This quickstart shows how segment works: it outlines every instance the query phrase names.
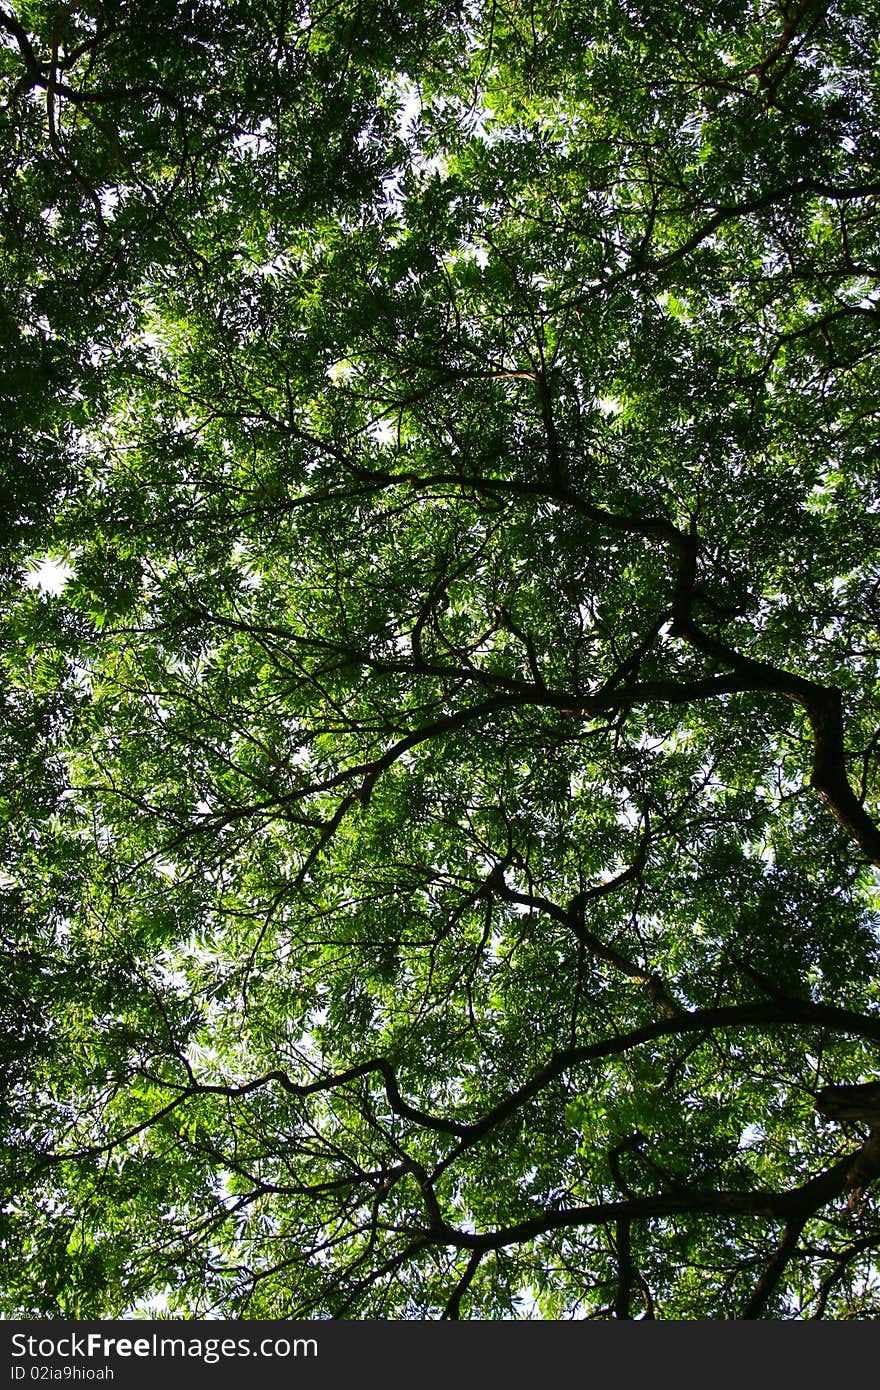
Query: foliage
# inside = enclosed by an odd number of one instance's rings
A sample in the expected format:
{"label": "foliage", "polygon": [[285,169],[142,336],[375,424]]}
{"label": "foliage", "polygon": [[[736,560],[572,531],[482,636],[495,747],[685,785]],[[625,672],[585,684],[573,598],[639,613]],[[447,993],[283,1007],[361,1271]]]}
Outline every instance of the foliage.
{"label": "foliage", "polygon": [[[870,1318],[878,1316],[878,1127],[816,1113],[817,1090],[880,1078],[877,467],[880,88],[876,7],[848,3],[528,3],[405,6],[392,1],[20,4],[0,6],[5,309],[1,318],[6,510],[2,927],[7,961],[0,1312],[13,1317],[110,1317],[132,1312],[249,1318]],[[65,563],[66,583],[41,584],[26,573],[48,556]]]}

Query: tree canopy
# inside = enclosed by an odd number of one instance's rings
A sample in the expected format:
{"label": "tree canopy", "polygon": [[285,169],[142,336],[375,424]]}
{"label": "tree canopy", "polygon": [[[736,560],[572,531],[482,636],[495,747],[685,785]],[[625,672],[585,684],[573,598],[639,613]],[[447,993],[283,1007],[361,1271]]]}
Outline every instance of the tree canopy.
{"label": "tree canopy", "polygon": [[878,459],[880,11],[865,0],[605,0],[407,5],[396,0],[3,1],[0,13],[4,557],[2,567],[4,1083],[1,1099],[0,1313],[7,1317],[448,1318],[864,1319],[880,1317],[880,948]]}

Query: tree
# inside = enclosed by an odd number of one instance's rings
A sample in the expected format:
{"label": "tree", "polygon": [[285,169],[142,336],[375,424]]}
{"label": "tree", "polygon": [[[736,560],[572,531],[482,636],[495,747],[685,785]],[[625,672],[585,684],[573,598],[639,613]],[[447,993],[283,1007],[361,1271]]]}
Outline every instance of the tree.
{"label": "tree", "polygon": [[[41,364],[11,418],[19,448],[4,606],[9,755],[29,764],[6,782],[4,930],[11,965],[9,1075],[1,1118],[9,1197],[2,1219],[6,1316],[101,1317],[162,1307],[184,1316],[397,1318],[872,1318],[878,1302],[878,748],[877,395],[878,299],[876,7],[846,3],[510,4],[431,6],[417,19],[393,3],[112,5],[2,8],[9,361]],[[51,554],[68,565],[60,593],[23,582],[25,566]]]}

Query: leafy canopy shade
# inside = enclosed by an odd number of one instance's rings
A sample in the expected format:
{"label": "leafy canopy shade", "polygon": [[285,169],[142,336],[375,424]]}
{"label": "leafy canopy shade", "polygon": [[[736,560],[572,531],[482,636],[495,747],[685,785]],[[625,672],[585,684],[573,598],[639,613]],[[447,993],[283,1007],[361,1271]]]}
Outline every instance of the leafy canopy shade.
{"label": "leafy canopy shade", "polygon": [[4,518],[4,1015],[2,1313],[14,1317],[109,1317],[151,1311],[244,1318],[874,1318],[880,1315],[878,881],[878,451],[880,15],[872,2],[618,4],[332,3],[22,3],[1,6]]}

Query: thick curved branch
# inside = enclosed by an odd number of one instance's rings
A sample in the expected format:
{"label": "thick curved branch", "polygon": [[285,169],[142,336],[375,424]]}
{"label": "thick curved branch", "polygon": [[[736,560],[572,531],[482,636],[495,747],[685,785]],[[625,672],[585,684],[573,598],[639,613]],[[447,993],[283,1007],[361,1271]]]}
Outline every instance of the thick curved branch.
{"label": "thick curved branch", "polygon": [[475,1144],[566,1072],[587,1062],[621,1054],[665,1036],[676,1036],[729,1027],[766,1027],[815,1026],[880,1041],[880,1017],[871,1017],[830,1006],[791,1000],[785,1003],[773,1002],[743,1005],[733,1005],[695,1011],[659,1020],[629,1032],[594,1043],[555,1052],[548,1063],[527,1082],[486,1113],[482,1118],[466,1126],[460,1142],[440,1163],[434,1173],[435,1178]]}
{"label": "thick curved branch", "polygon": [[470,1256],[464,1271],[448,1300],[442,1316],[443,1320],[459,1320],[461,1300],[473,1280],[483,1257],[481,1252],[474,1251]]}
{"label": "thick curved branch", "polygon": [[625,1217],[619,1217],[616,1222],[616,1233],[615,1246],[618,1272],[614,1308],[617,1319],[628,1320],[632,1317],[630,1310],[634,1277],[634,1269],[632,1257],[630,1233],[630,1221]]}
{"label": "thick curved branch", "polygon": [[781,1279],[788,1264],[796,1251],[799,1238],[808,1218],[804,1215],[793,1220],[785,1226],[774,1256],[762,1275],[742,1314],[742,1320],[753,1320],[760,1317]]}
{"label": "thick curved branch", "polygon": [[26,31],[15,16],[0,8],[0,29],[4,30],[15,39],[28,76],[30,86],[45,86],[49,82],[38,61],[29,37]]}
{"label": "thick curved branch", "polygon": [[698,546],[696,534],[692,531],[688,548],[681,556],[677,578],[671,632],[714,661],[733,671],[745,683],[739,688],[778,693],[804,708],[810,723],[814,743],[811,782],[841,826],[874,864],[880,865],[880,829],[865,809],[853,790],[847,777],[841,693],[835,686],[824,686],[771,664],[746,656],[702,629],[692,615]]}
{"label": "thick curved branch", "polygon": [[790,198],[807,194],[839,201],[849,201],[875,196],[880,190],[880,184],[868,183],[850,187],[840,186],[809,178],[802,178],[782,187],[739,202],[717,207],[695,231],[676,247],[649,260],[634,258],[632,264],[611,281],[612,285],[627,277],[663,270],[683,259],[721,228],[724,224],[774,207]]}
{"label": "thick curved branch", "polygon": [[450,1246],[485,1253],[512,1245],[525,1243],[551,1231],[588,1226],[604,1226],[626,1222],[679,1215],[754,1216],[783,1221],[793,1236],[784,1238],[767,1278],[767,1298],[781,1275],[804,1224],[820,1210],[851,1187],[854,1174],[862,1175],[869,1168],[873,1178],[880,1174],[880,1151],[867,1154],[864,1146],[814,1178],[790,1191],[758,1190],[751,1192],[686,1190],[581,1206],[564,1210],[551,1210],[513,1225],[482,1233],[447,1227],[436,1233],[436,1239]]}

